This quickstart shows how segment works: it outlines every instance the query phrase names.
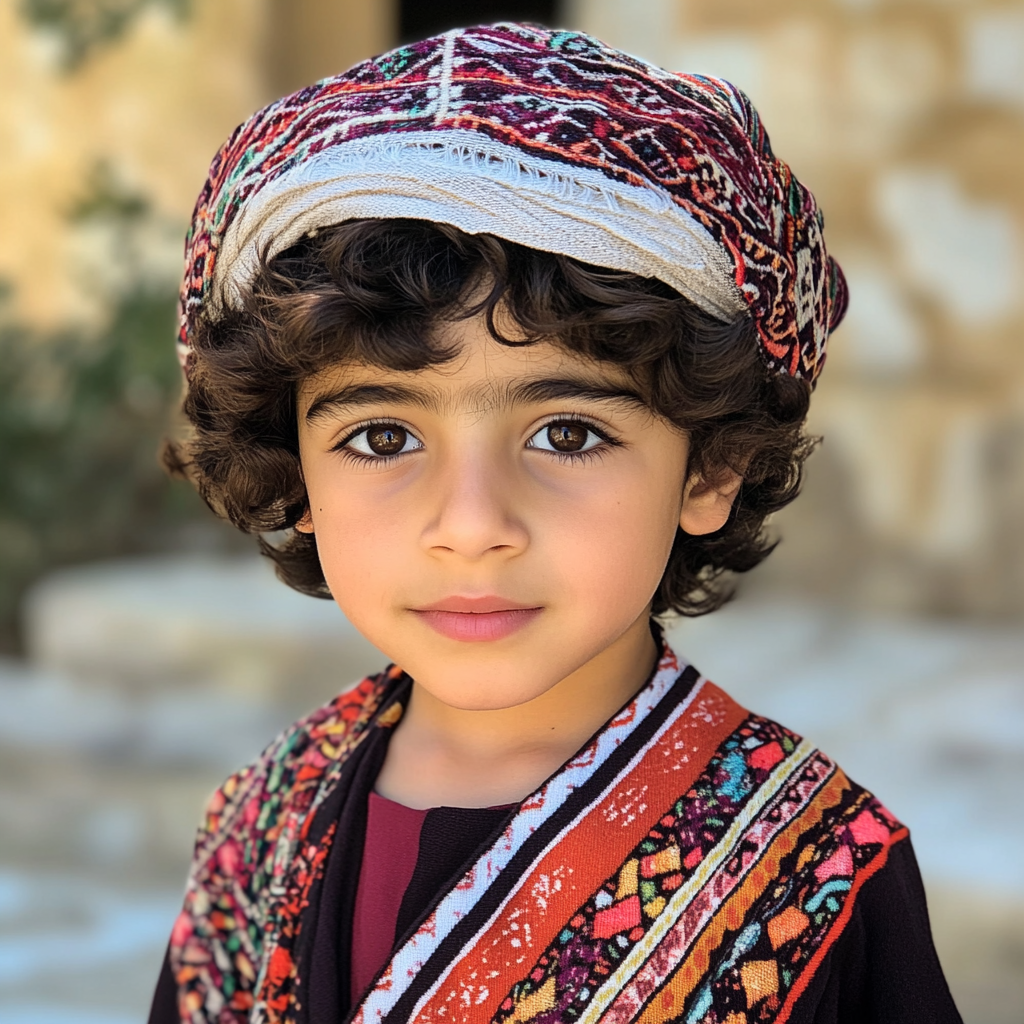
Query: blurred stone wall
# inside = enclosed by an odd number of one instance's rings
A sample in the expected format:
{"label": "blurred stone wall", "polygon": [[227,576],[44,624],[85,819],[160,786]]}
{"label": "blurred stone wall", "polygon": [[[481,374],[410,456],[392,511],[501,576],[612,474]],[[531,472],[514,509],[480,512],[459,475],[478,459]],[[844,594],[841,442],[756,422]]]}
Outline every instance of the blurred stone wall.
{"label": "blurred stone wall", "polygon": [[[255,110],[278,95],[336,71],[390,45],[393,18],[388,0],[193,0],[177,15],[169,1],[134,4],[141,10],[121,37],[93,47],[77,66],[67,68],[60,31],[36,27],[24,16],[22,0],[0,3],[0,281],[12,287],[14,314],[38,327],[94,321],[104,314],[103,263],[110,262],[105,237],[71,222],[70,212],[85,198],[97,168],[104,168],[126,190],[145,197],[152,205],[154,229],[142,254],[149,265],[139,271],[172,280],[179,275],[183,232],[212,156],[233,128]],[[105,9],[118,10],[118,0],[82,0],[66,7],[84,22],[101,20]]]}
{"label": "blurred stone wall", "polygon": [[675,69],[719,75],[745,88],[761,112],[776,150],[817,195],[826,214],[828,244],[846,270],[853,294],[849,318],[833,339],[827,370],[815,398],[812,426],[826,441],[811,463],[806,495],[779,518],[784,544],[760,573],[763,583],[785,583],[882,607],[1017,616],[1024,613],[1024,381],[1022,228],[1024,224],[1024,4],[983,0],[718,0],[711,4],[684,0],[576,0],[566,19],[624,48]]}
{"label": "blurred stone wall", "polygon": [[[219,0],[195,5],[186,21],[157,6],[144,11],[122,40],[99,49],[74,70],[64,69],[59,36],[30,26],[14,1],[0,6],[0,277],[13,286],[16,313],[35,325],[48,327],[103,315],[92,298],[93,259],[105,256],[98,241],[69,224],[69,212],[83,197],[94,168],[103,163],[129,188],[145,194],[160,213],[184,226],[212,154],[230,129],[264,98],[258,57],[263,28],[262,0]],[[178,272],[181,238],[150,246],[156,274]]]}

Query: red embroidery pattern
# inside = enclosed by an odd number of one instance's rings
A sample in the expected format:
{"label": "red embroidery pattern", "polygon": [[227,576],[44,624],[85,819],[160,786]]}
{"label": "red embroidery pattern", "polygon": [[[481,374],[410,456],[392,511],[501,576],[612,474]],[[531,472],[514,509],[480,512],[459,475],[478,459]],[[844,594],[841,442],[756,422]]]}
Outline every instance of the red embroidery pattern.
{"label": "red embroidery pattern", "polygon": [[[621,728],[615,751],[624,751],[631,731],[646,721],[663,722],[631,753],[604,761],[615,781],[596,783],[585,815],[538,827],[554,837],[526,872],[499,873],[477,890],[475,873],[455,887],[471,895],[460,913],[478,922],[459,941],[460,953],[432,966],[438,985],[426,980],[428,969],[402,979],[405,1000],[368,1014],[366,1001],[355,1019],[554,1024],[783,1023],[849,919],[861,886],[885,865],[890,848],[907,833],[870,794],[850,782],[828,758],[777,724],[748,714],[706,680],[651,702],[658,677],[599,738]],[[300,1017],[296,950],[316,883],[330,851],[334,825],[311,834],[313,818],[371,724],[392,726],[402,713],[393,691],[403,675],[396,669],[365,681],[281,736],[255,765],[237,774],[213,797],[198,842],[185,905],[173,932],[170,955],[185,1024],[284,1024]],[[490,885],[524,885],[487,910]],[[396,978],[387,972],[374,993],[390,989]],[[584,771],[575,788],[595,785]],[[603,832],[587,831],[599,818]],[[661,664],[675,663],[667,648]]]}
{"label": "red embroidery pattern", "polygon": [[[825,358],[825,341],[846,310],[846,288],[840,269],[825,251],[822,217],[811,194],[773,153],[758,113],[739,89],[722,80],[663,71],[585,35],[511,23],[460,31],[397,49],[275,102],[236,129],[215,158],[195,208],[187,244],[180,341],[185,364],[196,323],[210,305],[215,266],[224,237],[244,206],[282,175],[332,150],[373,138],[398,141],[412,131],[456,150],[465,166],[466,137],[501,144],[551,168],[551,201],[569,205],[574,171],[591,173],[673,204],[709,233],[731,271],[739,305],[746,303],[756,323],[762,354],[771,370],[815,381]],[[484,159],[479,174],[497,173]]]}
{"label": "red embroidery pattern", "polygon": [[360,740],[392,682],[402,674],[397,669],[368,679],[287,731],[269,747],[259,761],[230,778],[211,800],[197,842],[184,905],[171,937],[171,968],[177,980],[181,1018],[193,1024],[238,1024],[249,1021],[260,994],[262,1020],[281,1020],[291,1003],[296,968],[289,949],[300,923],[306,895],[329,850],[330,834],[317,846],[304,842],[315,805],[326,795],[345,760]]}

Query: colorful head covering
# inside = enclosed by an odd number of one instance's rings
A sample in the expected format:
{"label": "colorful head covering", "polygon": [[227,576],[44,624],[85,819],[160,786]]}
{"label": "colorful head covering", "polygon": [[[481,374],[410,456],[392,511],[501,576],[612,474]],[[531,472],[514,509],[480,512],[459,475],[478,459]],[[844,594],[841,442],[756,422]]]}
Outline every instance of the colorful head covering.
{"label": "colorful head covering", "polygon": [[319,228],[356,218],[415,218],[438,222],[663,281],[720,320],[733,321],[750,311],[756,323],[763,357],[770,369],[814,382],[823,364],[827,337],[846,311],[846,290],[842,272],[825,250],[822,217],[811,194],[772,152],[766,132],[748,98],[728,81],[664,71],[580,33],[505,23],[451,32],[389,52],[277,101],[238,127],[215,157],[195,210],[186,245],[186,272],[181,299],[180,355],[186,368],[196,324],[238,304],[265,254],[271,257]]}

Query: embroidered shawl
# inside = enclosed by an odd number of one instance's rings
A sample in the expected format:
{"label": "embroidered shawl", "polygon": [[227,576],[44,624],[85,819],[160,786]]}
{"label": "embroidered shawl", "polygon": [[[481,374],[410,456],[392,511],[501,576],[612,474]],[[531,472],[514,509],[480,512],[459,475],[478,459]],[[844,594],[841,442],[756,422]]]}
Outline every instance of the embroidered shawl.
{"label": "embroidered shawl", "polygon": [[724,80],[662,70],[583,34],[516,23],[457,30],[393,50],[273,103],[239,126],[216,155],[196,204],[187,240],[178,353],[188,374],[195,326],[238,304],[260,263],[322,227],[357,218],[412,218],[436,221],[602,266],[660,279],[724,322],[751,314],[768,369],[815,381],[824,362],[826,339],[845,313],[847,298],[843,275],[824,247],[823,220],[813,196],[773,152],[761,118],[742,91]]}
{"label": "embroidered shawl", "polygon": [[[750,714],[666,647],[651,681],[588,744],[511,814],[503,830],[414,926],[349,1019],[355,1024],[529,1022],[537,1024],[784,1022],[843,931],[865,882],[880,870],[907,830],[820,751],[772,721]],[[182,1020],[194,1024],[280,1023],[305,1021],[312,908],[332,845],[342,842],[331,807],[363,749],[398,723],[411,680],[395,667],[362,683],[287,731],[252,765],[231,778],[213,797],[199,835],[184,908],[174,928],[170,953]]]}

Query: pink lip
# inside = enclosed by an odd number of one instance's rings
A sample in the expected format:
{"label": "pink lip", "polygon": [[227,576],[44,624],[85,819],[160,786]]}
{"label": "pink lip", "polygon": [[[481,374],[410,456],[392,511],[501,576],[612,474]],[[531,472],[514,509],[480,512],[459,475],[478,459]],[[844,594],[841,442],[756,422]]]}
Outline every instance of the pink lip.
{"label": "pink lip", "polygon": [[509,636],[530,623],[543,610],[539,607],[522,605],[504,598],[487,596],[475,598],[450,597],[425,607],[413,610],[427,625],[446,638],[466,642],[496,641]]}

